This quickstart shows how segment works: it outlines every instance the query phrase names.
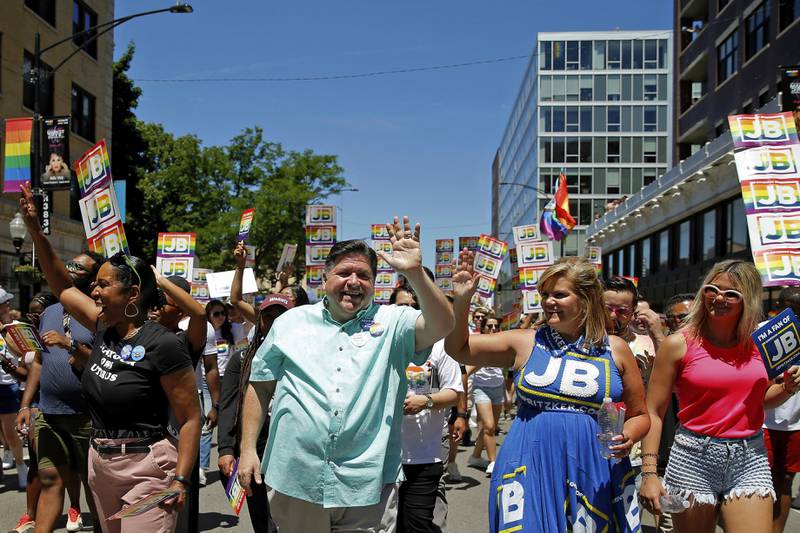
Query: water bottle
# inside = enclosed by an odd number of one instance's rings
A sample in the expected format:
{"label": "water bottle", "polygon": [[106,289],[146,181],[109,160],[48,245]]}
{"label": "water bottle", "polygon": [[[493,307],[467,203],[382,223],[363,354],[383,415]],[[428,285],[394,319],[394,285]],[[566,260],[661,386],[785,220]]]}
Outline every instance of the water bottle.
{"label": "water bottle", "polygon": [[598,416],[599,433],[598,437],[600,444],[601,454],[604,458],[609,459],[614,455],[609,449],[609,446],[613,445],[612,440],[617,434],[619,413],[616,407],[613,403],[611,397],[605,397],[599,411]]}
{"label": "water bottle", "polygon": [[659,497],[660,505],[662,512],[672,514],[681,512],[689,508],[690,502],[684,498],[678,495],[663,495]]}

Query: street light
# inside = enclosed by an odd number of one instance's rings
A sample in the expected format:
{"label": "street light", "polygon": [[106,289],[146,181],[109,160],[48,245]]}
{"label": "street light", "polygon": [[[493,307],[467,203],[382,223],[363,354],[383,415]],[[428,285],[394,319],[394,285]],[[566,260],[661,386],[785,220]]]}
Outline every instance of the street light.
{"label": "street light", "polygon": [[[40,41],[40,33],[35,33],[34,58],[30,79],[34,86],[33,119],[33,150],[31,180],[32,191],[37,195],[37,205],[40,214],[42,213],[41,204],[40,175],[41,126],[42,118],[40,114],[40,98],[41,84],[52,76],[56,71],[81,50],[85,49],[102,35],[112,30],[118,26],[135,18],[167,12],[181,14],[192,13],[193,9],[191,5],[184,3],[177,3],[176,5],[166,8],[137,13],[99,24],[60,40],[42,49]],[[77,37],[94,34],[77,46],[75,50],[42,77],[40,71],[42,54],[66,42],[73,41]]]}
{"label": "street light", "polygon": [[9,223],[9,229],[13,244],[15,248],[17,255],[20,256],[23,243],[27,235],[27,229],[21,214],[18,211]]}

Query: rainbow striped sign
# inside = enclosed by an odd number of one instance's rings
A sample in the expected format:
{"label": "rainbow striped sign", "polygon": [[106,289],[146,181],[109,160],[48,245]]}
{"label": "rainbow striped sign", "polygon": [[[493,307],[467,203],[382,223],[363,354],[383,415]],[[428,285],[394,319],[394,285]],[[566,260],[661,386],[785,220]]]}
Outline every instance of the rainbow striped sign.
{"label": "rainbow striped sign", "polygon": [[5,124],[6,137],[5,148],[3,193],[20,193],[20,185],[31,180],[31,152],[32,118],[18,118],[16,119],[6,119]]}
{"label": "rainbow striped sign", "polygon": [[542,311],[541,301],[541,297],[537,290],[527,290],[523,292],[523,312],[526,314],[538,312]]}
{"label": "rainbow striped sign", "polygon": [[743,148],[758,147],[767,145],[774,146],[797,144],[798,138],[794,120],[791,111],[786,113],[770,114],[737,115],[729,116],[729,122],[731,134],[734,144],[734,148]]}
{"label": "rainbow striped sign", "polygon": [[106,226],[93,236],[87,238],[89,248],[97,253],[102,255],[107,258],[119,252],[130,254],[122,222],[118,220],[114,223]]}
{"label": "rainbow striped sign", "polygon": [[495,279],[482,275],[478,277],[477,289],[476,293],[484,297],[489,298],[493,296],[496,289],[496,279]]}
{"label": "rainbow striped sign", "polygon": [[173,232],[159,232],[157,240],[157,257],[195,256],[196,244],[196,233],[192,232],[181,233]]}
{"label": "rainbow striped sign", "polygon": [[306,244],[311,245],[332,244],[336,243],[337,235],[337,226],[306,226]]}
{"label": "rainbow striped sign", "polygon": [[82,197],[85,196],[94,189],[106,185],[112,178],[110,161],[108,151],[104,140],[101,140],[89,150],[76,162],[77,178],[79,189]]}
{"label": "rainbow striped sign", "polygon": [[390,236],[386,226],[386,224],[371,224],[371,240],[389,240]]}
{"label": "rainbow striped sign", "polygon": [[729,116],[729,121],[736,150],[734,155],[744,203],[754,262],[761,275],[763,286],[800,285],[800,188],[800,146],[792,113]]}
{"label": "rainbow striped sign", "polygon": [[244,211],[241,216],[239,231],[237,238],[237,240],[241,242],[245,242],[248,238],[254,216],[254,208],[251,208]]}

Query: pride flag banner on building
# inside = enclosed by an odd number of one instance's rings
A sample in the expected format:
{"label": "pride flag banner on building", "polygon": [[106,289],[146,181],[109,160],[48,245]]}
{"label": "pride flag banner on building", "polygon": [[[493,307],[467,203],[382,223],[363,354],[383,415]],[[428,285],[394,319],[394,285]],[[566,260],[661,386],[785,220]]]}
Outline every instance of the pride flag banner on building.
{"label": "pride flag banner on building", "polygon": [[19,186],[30,180],[31,176],[31,150],[32,118],[27,118],[5,119],[5,148],[3,193],[20,194]]}
{"label": "pride flag banner on building", "polygon": [[734,156],[746,214],[754,262],[761,275],[763,286],[800,285],[800,171],[800,144],[792,112],[773,114],[736,115],[728,117],[735,150]]}
{"label": "pride flag banner on building", "polygon": [[562,172],[559,176],[559,181],[557,190],[554,196],[545,206],[540,219],[540,229],[542,234],[548,236],[551,240],[560,241],[573,229],[576,224],[575,219],[570,215],[566,176]]}

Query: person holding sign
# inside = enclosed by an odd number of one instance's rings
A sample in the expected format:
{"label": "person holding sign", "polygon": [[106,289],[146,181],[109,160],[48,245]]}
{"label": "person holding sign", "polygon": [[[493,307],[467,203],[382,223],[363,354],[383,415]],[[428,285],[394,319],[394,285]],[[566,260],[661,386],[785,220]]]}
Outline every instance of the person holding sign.
{"label": "person holding sign", "polygon": [[393,252],[379,254],[397,272],[404,275],[416,293],[421,312],[406,306],[378,305],[373,301],[378,255],[367,243],[359,240],[340,241],[332,247],[325,263],[325,298],[314,305],[295,307],[277,318],[253,360],[243,408],[239,480],[250,494],[253,483],[261,483],[261,467],[255,444],[270,400],[277,389],[272,409],[269,444],[263,458],[271,511],[280,531],[373,530],[394,531],[397,518],[398,483],[402,480],[401,432],[406,385],[405,370],[410,361],[420,364],[427,360],[432,345],[447,334],[453,326],[453,310],[444,295],[427,276],[422,267],[419,224],[412,228],[406,216],[401,224],[397,217],[387,227]]}
{"label": "person holding sign", "polygon": [[[649,383],[647,403],[653,427],[643,442],[642,484],[639,497],[643,507],[655,514],[661,514],[660,495],[675,494],[687,499],[691,505],[685,512],[671,514],[678,531],[714,532],[720,514],[727,530],[753,533],[771,531],[772,505],[775,495],[761,429],[765,407],[775,407],[790,398],[800,383],[800,367],[791,367],[791,378],[780,384],[772,384],[762,359],[751,337],[762,315],[762,288],[760,276],[752,262],[728,260],[715,264],[708,273],[695,297],[684,327],[666,339],[659,348]],[[673,388],[678,396],[680,428],[676,432],[662,486],[657,473],[658,452],[664,414],[670,402]]]}
{"label": "person holding sign", "polygon": [[[564,532],[573,530],[630,532],[639,530],[639,513],[634,491],[634,476],[627,456],[635,442],[642,438],[649,429],[641,377],[630,349],[623,339],[606,334],[602,290],[593,264],[582,258],[573,257],[562,259],[544,271],[538,283],[544,315],[536,324],[536,330],[510,330],[488,335],[470,335],[468,327],[469,305],[478,283],[478,274],[473,271],[473,254],[466,249],[460,253],[458,270],[453,278],[456,327],[446,339],[445,350],[460,363],[475,366],[514,367],[519,408],[498,455],[491,478],[489,504],[489,530],[493,533],[501,531],[540,532]],[[598,443],[599,424],[596,417],[606,396],[615,402],[625,401],[627,416],[621,434],[614,437],[610,449],[616,459],[604,459]]]}
{"label": "person holding sign", "polygon": [[[30,185],[21,185],[20,211],[40,255],[40,264],[49,286],[69,314],[96,336],[91,355],[82,376],[81,385],[88,404],[93,426],[89,462],[89,480],[103,532],[117,533],[122,530],[121,520],[106,520],[124,507],[155,493],[167,490],[175,493],[159,505],[133,518],[126,518],[126,530],[174,532],[178,511],[183,505],[193,464],[199,450],[200,414],[193,369],[186,345],[171,331],[147,319],[148,310],[157,306],[158,300],[153,272],[142,259],[117,253],[99,268],[91,297],[74,287],[69,273],[41,229]],[[176,418],[180,441],[174,440],[167,432],[169,408]]]}

